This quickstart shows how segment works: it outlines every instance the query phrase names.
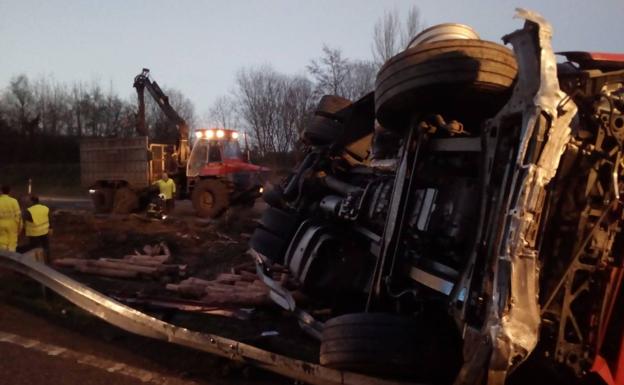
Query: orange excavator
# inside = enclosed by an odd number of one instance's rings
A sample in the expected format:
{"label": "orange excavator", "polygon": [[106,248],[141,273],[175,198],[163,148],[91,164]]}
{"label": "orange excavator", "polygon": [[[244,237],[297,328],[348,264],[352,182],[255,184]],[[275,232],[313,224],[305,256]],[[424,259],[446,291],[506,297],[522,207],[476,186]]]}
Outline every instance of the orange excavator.
{"label": "orange excavator", "polygon": [[[138,96],[137,136],[132,138],[89,138],[81,141],[81,177],[83,186],[88,187],[96,210],[101,213],[112,212],[121,214],[139,210],[145,207],[153,192],[152,184],[166,171],[178,186],[178,199],[191,199],[196,214],[201,217],[217,217],[231,205],[240,204],[252,204],[262,192],[262,178],[268,169],[251,163],[240,149],[240,133],[234,130],[217,128],[194,130],[194,140],[189,140],[190,127],[170,103],[168,97],[150,76],[149,69],[144,68],[133,80]],[[154,143],[150,141],[145,116],[145,93],[146,89],[165,115],[176,127],[179,135],[175,143]]]}

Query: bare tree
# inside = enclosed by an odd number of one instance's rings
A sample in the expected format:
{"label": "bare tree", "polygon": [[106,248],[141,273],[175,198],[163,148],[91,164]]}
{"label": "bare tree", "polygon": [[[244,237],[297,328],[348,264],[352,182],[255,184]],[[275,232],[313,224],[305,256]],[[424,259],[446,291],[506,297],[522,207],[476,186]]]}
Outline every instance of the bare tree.
{"label": "bare tree", "polygon": [[349,63],[348,67],[349,69],[347,78],[343,87],[344,89],[344,97],[355,101],[373,90],[376,77],[377,67],[373,62],[367,61],[354,61]]}
{"label": "bare tree", "polygon": [[312,60],[307,68],[315,80],[315,94],[316,98],[327,94],[338,95],[353,100],[357,99],[373,89],[376,71],[376,67],[373,63],[366,61],[350,60],[343,57],[340,49],[334,49],[324,46],[322,56],[318,59]]}
{"label": "bare tree", "polygon": [[276,151],[277,131],[279,108],[282,98],[284,77],[268,65],[256,68],[241,69],[236,77],[237,89],[236,94],[238,99],[241,116],[249,128],[249,133],[262,154]]}
{"label": "bare tree", "polygon": [[386,11],[382,17],[376,22],[374,27],[373,42],[372,48],[374,61],[379,65],[382,64],[397,53],[399,48],[400,42],[397,40],[400,34],[401,28],[397,10],[395,9],[392,11]]}
{"label": "bare tree", "polygon": [[288,76],[279,73],[269,66],[243,69],[237,75],[237,86],[235,94],[238,107],[238,112],[242,121],[246,126],[251,138],[261,155],[289,152],[293,149],[313,105],[314,95],[314,90],[312,82],[303,76]]}
{"label": "bare tree", "polygon": [[409,10],[403,22],[402,23],[397,8],[390,11],[386,11],[382,17],[375,23],[373,34],[373,40],[372,47],[373,59],[379,67],[389,59],[405,48],[409,42],[423,27],[420,12],[417,6],[413,5]]}
{"label": "bare tree", "polygon": [[315,102],[313,85],[311,81],[303,76],[295,76],[287,79],[281,105],[281,120],[278,132],[280,139],[280,145],[278,149],[283,152],[288,151],[293,149],[314,107]]}
{"label": "bare tree", "polygon": [[219,96],[214,102],[208,112],[206,119],[209,125],[210,125],[222,128],[236,128],[240,125],[240,121],[236,106],[235,100],[230,96]]}
{"label": "bare tree", "polygon": [[422,20],[420,11],[417,6],[412,6],[406,15],[405,22],[401,31],[401,45],[402,49],[406,48],[412,38],[418,34],[424,28],[424,24]]}
{"label": "bare tree", "polygon": [[331,48],[324,44],[322,51],[323,53],[319,59],[313,59],[307,67],[308,70],[315,80],[316,84],[316,90],[318,95],[330,94],[342,96],[345,92],[344,87],[345,82],[349,74],[349,61],[343,57],[340,49],[335,48]]}
{"label": "bare tree", "polygon": [[8,101],[9,108],[12,113],[14,124],[20,127],[20,133],[27,134],[32,138],[34,136],[35,130],[38,124],[38,119],[36,115],[36,108],[34,96],[32,88],[28,78],[24,75],[19,75],[11,80],[9,84],[9,89],[6,98]]}

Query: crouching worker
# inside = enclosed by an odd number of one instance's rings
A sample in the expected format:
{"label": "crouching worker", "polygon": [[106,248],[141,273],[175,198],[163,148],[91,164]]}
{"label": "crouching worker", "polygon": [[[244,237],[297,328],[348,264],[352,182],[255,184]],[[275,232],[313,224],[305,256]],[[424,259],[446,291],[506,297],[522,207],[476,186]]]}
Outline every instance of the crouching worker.
{"label": "crouching worker", "polygon": [[17,200],[9,195],[11,188],[7,185],[3,185],[0,196],[0,250],[16,251],[19,232],[21,231],[22,221],[19,204]]}
{"label": "crouching worker", "polygon": [[174,181],[168,177],[168,175],[165,171],[162,175],[162,178],[155,182],[154,184],[158,186],[160,195],[161,193],[164,197],[165,209],[165,213],[169,213],[174,210],[176,186]]}
{"label": "crouching worker", "polygon": [[30,205],[27,210],[24,211],[23,216],[25,224],[25,233],[28,239],[28,245],[26,246],[24,251],[31,250],[38,247],[42,248],[44,252],[44,259],[45,263],[49,263],[50,254],[49,247],[49,235],[50,231],[49,212],[49,208],[39,203],[39,198],[34,195],[30,195]]}

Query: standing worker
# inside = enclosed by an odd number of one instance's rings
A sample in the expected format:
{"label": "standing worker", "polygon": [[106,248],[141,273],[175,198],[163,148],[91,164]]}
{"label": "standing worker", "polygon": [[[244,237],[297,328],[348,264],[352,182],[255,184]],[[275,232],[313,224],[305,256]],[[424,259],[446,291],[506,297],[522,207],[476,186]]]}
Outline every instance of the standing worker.
{"label": "standing worker", "polygon": [[22,217],[18,201],[10,196],[11,187],[3,184],[0,196],[0,250],[6,250],[15,252],[17,247],[18,235],[21,230],[22,224]]}
{"label": "standing worker", "polygon": [[174,199],[176,190],[176,186],[174,181],[168,177],[168,173],[164,172],[162,174],[162,178],[154,183],[154,184],[158,185],[159,191],[164,197],[165,203],[165,212],[169,213],[173,210],[175,206]]}
{"label": "standing worker", "polygon": [[48,264],[50,255],[49,248],[49,234],[50,230],[49,213],[49,208],[46,206],[39,203],[39,198],[35,195],[30,195],[30,205],[27,210],[24,211],[23,216],[25,223],[25,232],[29,242],[27,246],[28,250],[38,247],[41,247],[44,251],[44,261]]}

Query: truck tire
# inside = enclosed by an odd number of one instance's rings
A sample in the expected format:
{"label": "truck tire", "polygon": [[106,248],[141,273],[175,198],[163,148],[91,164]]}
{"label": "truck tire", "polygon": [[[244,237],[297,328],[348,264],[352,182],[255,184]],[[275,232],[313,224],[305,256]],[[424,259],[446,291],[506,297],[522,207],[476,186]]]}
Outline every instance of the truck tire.
{"label": "truck tire", "polygon": [[325,116],[314,115],[309,121],[302,134],[304,139],[309,143],[319,145],[329,144],[337,140],[343,134],[344,128],[343,124],[336,120]]}
{"label": "truck tire", "polygon": [[335,95],[324,95],[320,100],[315,112],[316,115],[323,116],[333,119],[340,119],[337,113],[352,104],[351,100]]}
{"label": "truck tire", "polygon": [[195,186],[192,193],[192,204],[197,216],[205,218],[215,218],[222,214],[229,206],[229,195],[228,190],[225,184],[218,180],[210,179],[206,179],[198,182]]}
{"label": "truck tire", "polygon": [[91,197],[94,208],[95,213],[100,214],[111,213],[113,206],[114,191],[112,188],[104,187],[102,188],[97,188],[94,193],[91,194]]}
{"label": "truck tire", "polygon": [[373,313],[354,313],[333,318],[326,322],[322,331],[320,351],[320,364],[335,369],[352,371],[377,375],[408,376],[415,374],[419,359],[418,326],[415,321],[409,318],[389,314]]}
{"label": "truck tire", "polygon": [[413,113],[420,111],[435,111],[435,113],[480,113],[490,117],[505,103],[517,74],[517,64],[513,52],[500,44],[474,39],[454,39],[422,44],[408,49],[389,59],[382,67],[377,76],[375,87],[375,109],[378,121],[387,129],[403,129]]}
{"label": "truck tire", "polygon": [[297,217],[292,214],[274,207],[269,207],[264,211],[260,221],[262,227],[283,240],[289,241],[299,226],[299,221]]}
{"label": "truck tire", "polygon": [[112,212],[116,214],[128,214],[138,209],[139,205],[139,200],[137,194],[133,190],[128,187],[121,187],[116,190],[114,194],[114,201],[113,205]]}
{"label": "truck tire", "polygon": [[262,228],[256,228],[251,237],[249,244],[250,248],[263,255],[275,263],[283,263],[284,259],[284,254],[288,245],[287,241]]}

